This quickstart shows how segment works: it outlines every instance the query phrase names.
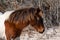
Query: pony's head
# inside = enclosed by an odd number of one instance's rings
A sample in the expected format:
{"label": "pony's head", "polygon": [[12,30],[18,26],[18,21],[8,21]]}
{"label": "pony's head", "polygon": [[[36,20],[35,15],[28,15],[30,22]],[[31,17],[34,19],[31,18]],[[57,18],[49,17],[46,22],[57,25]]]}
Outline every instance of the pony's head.
{"label": "pony's head", "polygon": [[43,33],[45,29],[43,22],[43,12],[40,8],[36,8],[37,11],[35,11],[35,15],[34,16],[35,20],[30,23],[32,23],[34,28],[40,33]]}

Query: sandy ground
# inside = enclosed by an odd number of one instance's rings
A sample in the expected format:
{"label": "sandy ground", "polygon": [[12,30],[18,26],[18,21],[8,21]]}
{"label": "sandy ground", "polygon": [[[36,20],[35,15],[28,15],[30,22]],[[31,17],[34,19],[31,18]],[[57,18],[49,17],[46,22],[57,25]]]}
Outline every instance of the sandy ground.
{"label": "sandy ground", "polygon": [[43,34],[36,32],[34,28],[30,27],[28,27],[24,29],[20,37],[21,40],[60,40],[60,27],[54,27],[46,29],[44,33]]}

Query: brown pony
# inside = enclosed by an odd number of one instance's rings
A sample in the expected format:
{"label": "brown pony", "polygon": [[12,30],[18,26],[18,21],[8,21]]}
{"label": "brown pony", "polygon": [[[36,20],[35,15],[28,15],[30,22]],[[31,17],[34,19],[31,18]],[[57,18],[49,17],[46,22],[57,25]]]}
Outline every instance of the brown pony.
{"label": "brown pony", "polygon": [[44,13],[38,8],[26,8],[24,9],[20,9],[15,11],[11,14],[7,20],[5,20],[4,24],[5,22],[5,32],[7,40],[11,40],[12,37],[13,40],[17,37],[20,36],[21,32],[23,29],[24,28],[30,24],[31,26],[35,28],[38,32],[43,33],[45,28],[44,28],[42,15]]}

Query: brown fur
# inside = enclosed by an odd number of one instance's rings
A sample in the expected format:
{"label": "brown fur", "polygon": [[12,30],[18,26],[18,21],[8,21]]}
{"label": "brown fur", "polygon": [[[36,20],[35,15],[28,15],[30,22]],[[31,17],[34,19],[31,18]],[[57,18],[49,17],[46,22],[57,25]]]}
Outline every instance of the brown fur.
{"label": "brown fur", "polygon": [[17,10],[10,15],[9,20],[8,18],[5,22],[5,27],[7,40],[11,40],[12,37],[13,39],[13,40],[21,34],[22,29],[30,24],[30,26],[31,24],[33,28],[34,27],[38,32],[42,33],[44,30],[43,20],[41,16],[43,16],[40,14],[42,14],[41,10],[38,8],[26,8],[28,9],[23,9]]}

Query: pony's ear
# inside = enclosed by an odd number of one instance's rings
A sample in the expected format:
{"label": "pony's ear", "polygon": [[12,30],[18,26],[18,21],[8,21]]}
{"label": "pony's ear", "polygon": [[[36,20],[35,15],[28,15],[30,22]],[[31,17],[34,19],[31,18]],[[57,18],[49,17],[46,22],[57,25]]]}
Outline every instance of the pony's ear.
{"label": "pony's ear", "polygon": [[43,16],[43,12],[38,6],[37,10],[37,14],[35,14],[41,17]]}
{"label": "pony's ear", "polygon": [[39,8],[37,8],[37,12],[36,12],[35,16],[38,21],[42,18],[43,18],[43,13],[41,9]]}
{"label": "pony's ear", "polygon": [[39,13],[41,11],[39,7],[37,9],[37,13]]}
{"label": "pony's ear", "polygon": [[35,12],[37,16],[39,14],[40,10],[39,6],[37,9],[36,7],[36,12]]}

